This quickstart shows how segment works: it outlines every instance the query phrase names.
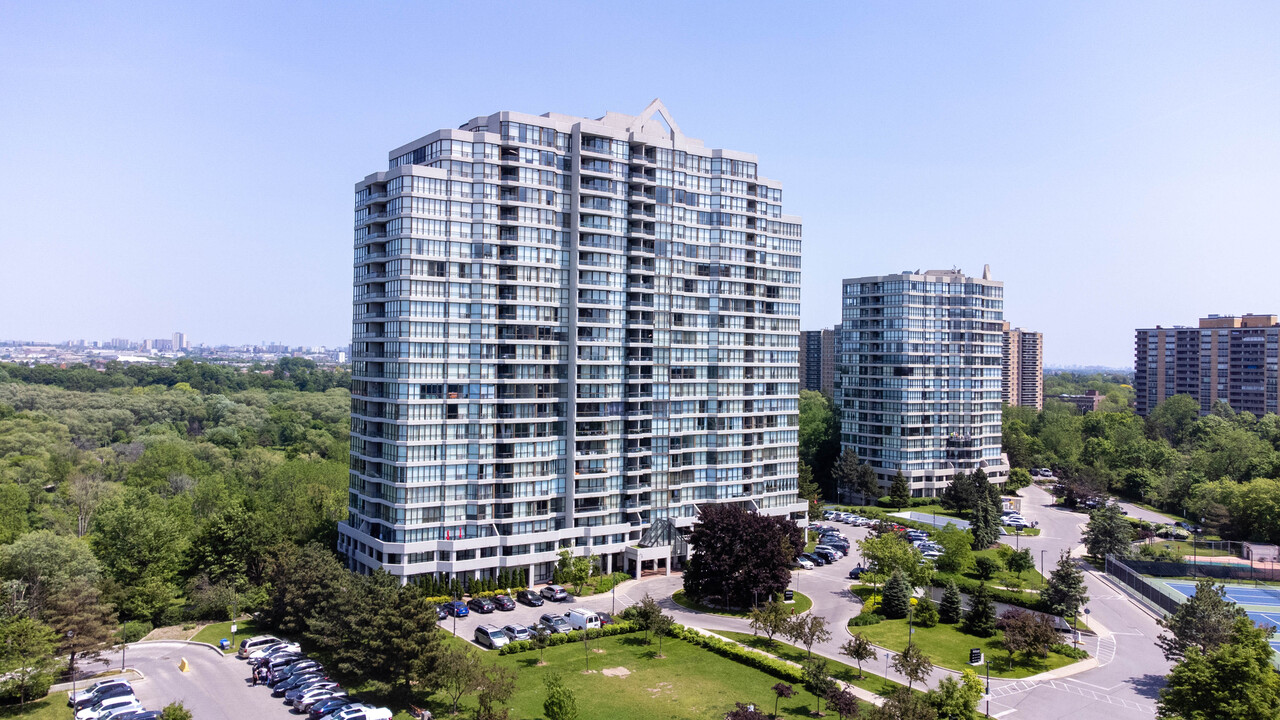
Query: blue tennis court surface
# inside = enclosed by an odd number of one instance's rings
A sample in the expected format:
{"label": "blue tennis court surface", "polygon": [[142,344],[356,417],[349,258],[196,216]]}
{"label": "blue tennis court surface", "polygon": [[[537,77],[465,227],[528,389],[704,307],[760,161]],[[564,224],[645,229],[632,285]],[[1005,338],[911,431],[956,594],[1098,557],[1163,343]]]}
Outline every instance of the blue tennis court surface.
{"label": "blue tennis court surface", "polygon": [[[1280,612],[1271,613],[1259,612],[1248,612],[1250,619],[1260,626],[1265,626],[1269,625],[1275,627],[1280,628]],[[1274,650],[1280,651],[1280,639],[1273,635],[1270,643]]]}
{"label": "blue tennis court surface", "polygon": [[[1226,585],[1225,590],[1227,598],[1240,605],[1251,606],[1274,606],[1280,608],[1280,588],[1261,586],[1256,587],[1236,585]],[[1189,582],[1165,581],[1167,586],[1187,597],[1194,595],[1195,591],[1195,583]],[[1279,621],[1276,625],[1280,626]]]}

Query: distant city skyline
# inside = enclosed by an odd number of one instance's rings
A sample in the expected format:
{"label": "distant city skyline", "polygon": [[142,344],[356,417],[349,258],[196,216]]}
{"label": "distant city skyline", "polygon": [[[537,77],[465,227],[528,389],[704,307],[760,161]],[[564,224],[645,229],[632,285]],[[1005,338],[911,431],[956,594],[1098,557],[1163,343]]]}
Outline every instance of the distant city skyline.
{"label": "distant city skyline", "polygon": [[[832,327],[839,319],[841,278],[955,266],[973,275],[986,264],[1005,286],[1008,316],[1045,334],[1045,365],[1131,365],[1134,328],[1212,312],[1227,314],[1280,306],[1280,285],[1247,279],[1246,259],[1268,257],[1280,224],[1280,61],[1280,5],[1272,3],[832,3],[791,6],[651,3],[640,8],[567,1],[550,13],[545,6],[216,4],[126,5],[35,3],[8,6],[0,30],[0,214],[0,247],[8,272],[0,286],[0,338],[163,337],[176,327],[209,344],[275,336],[285,343],[349,342],[353,221],[348,212],[354,179],[387,161],[387,148],[474,115],[506,108],[536,114],[552,110],[599,118],[610,110],[634,115],[659,96],[690,135],[749,150],[787,184],[786,207],[804,217],[802,328]],[[473,57],[472,32],[434,33],[429,56],[396,47],[406,78],[389,103],[351,92],[370,85],[370,47],[386,47],[388,29],[484,27],[507,37],[571,37],[614,27],[647,39],[644,53],[609,52],[608,61],[585,62],[577,42],[539,45],[538,63],[558,70],[505,83],[488,80],[530,62],[526,42],[496,43],[464,67],[423,73],[435,57]],[[723,68],[734,58],[740,69],[711,76],[700,69]],[[57,290],[45,271],[56,260]]]}

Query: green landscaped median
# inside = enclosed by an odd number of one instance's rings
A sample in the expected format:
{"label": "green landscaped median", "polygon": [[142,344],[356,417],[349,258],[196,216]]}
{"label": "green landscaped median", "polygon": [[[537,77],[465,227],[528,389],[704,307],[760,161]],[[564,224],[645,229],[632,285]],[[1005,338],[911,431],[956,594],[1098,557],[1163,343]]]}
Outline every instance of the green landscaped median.
{"label": "green landscaped median", "polygon": [[[544,666],[538,666],[538,651],[484,658],[517,671],[517,691],[504,706],[510,707],[515,718],[543,718],[544,677],[557,672],[576,696],[580,720],[649,720],[655,718],[676,718],[694,720],[721,720],[738,702],[755,704],[763,710],[773,712],[775,695],[770,688],[780,680],[772,675],[720,656],[679,639],[667,637],[662,644],[663,659],[655,658],[659,644],[643,645],[643,634],[629,634],[592,641],[590,656],[590,673],[583,673],[586,654],[580,642],[546,649]],[[818,707],[816,698],[794,683],[795,696],[781,701],[778,714],[783,718],[808,718]],[[426,705],[439,718],[449,717],[450,708],[443,694],[436,694]],[[472,695],[462,701],[460,717],[474,717],[476,705]]]}
{"label": "green landscaped median", "polygon": [[[744,618],[749,616],[751,609],[727,609],[704,605],[693,601],[686,596],[683,590],[678,590],[672,596],[672,600],[677,604],[687,609],[702,612],[719,615]],[[808,596],[795,591],[793,603],[786,605],[794,610],[795,614],[804,613],[812,607],[813,602]]]}
{"label": "green landscaped median", "polygon": [[0,718],[21,718],[25,720],[72,720],[72,711],[68,704],[66,691],[52,694],[41,700],[29,702],[24,706],[17,705],[0,707]]}
{"label": "green landscaped median", "polygon": [[[931,628],[914,627],[913,640],[935,665],[959,671],[968,667],[970,648],[981,648],[990,663],[991,675],[1006,678],[1023,678],[1077,662],[1071,658],[1050,652],[1047,658],[1026,657],[1021,653],[1014,654],[1013,667],[1009,667],[1009,654],[1004,650],[1001,632],[990,638],[981,638],[961,632],[958,625],[939,624]],[[907,620],[886,620],[874,625],[847,628],[849,633],[861,633],[874,644],[898,653],[906,648],[908,632]]]}
{"label": "green landscaped median", "polygon": [[[904,686],[871,672],[879,666],[883,674],[883,662],[868,661],[863,664],[863,675],[860,677],[856,666],[828,659],[828,670],[835,678],[863,689],[885,696]],[[801,664],[806,658],[806,653],[803,648],[786,643],[776,638],[771,643],[766,637],[745,633],[715,630],[715,634],[732,640],[746,646],[769,653],[782,659]]]}
{"label": "green landscaped median", "polygon": [[233,640],[231,632],[231,621],[207,625],[194,635],[191,640],[197,642],[205,642],[216,647],[221,639],[225,638],[232,641],[231,648],[226,654],[230,654],[235,652],[240,641],[263,633],[259,631],[252,620],[242,620],[237,622],[237,629]]}

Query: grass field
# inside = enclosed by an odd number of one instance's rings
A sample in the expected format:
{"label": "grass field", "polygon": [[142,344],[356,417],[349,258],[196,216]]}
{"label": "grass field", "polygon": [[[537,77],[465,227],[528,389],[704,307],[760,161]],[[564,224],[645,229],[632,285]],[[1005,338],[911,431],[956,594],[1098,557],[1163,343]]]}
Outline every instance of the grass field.
{"label": "grass field", "polygon": [[[691,610],[732,617],[745,617],[749,616],[749,610],[733,610],[713,607],[700,604],[693,601],[686,597],[682,589],[673,593],[672,600],[681,606]],[[813,601],[804,593],[794,592],[794,602],[791,606],[797,615],[807,611],[812,607]]]}
{"label": "grass field", "polygon": [[1019,534],[1025,537],[1031,537],[1038,536],[1041,531],[1037,528],[1023,528],[1020,533],[1013,526],[1003,526],[1006,532],[1011,536],[1015,536]]}
{"label": "grass field", "polygon": [[[192,641],[208,643],[212,645],[217,646],[220,639],[225,638],[231,640],[231,622],[223,622],[208,625],[203,628],[192,637]],[[231,650],[226,652],[226,654],[234,653],[240,641],[247,638],[264,633],[259,631],[252,620],[242,620],[237,622],[237,628]]]}
{"label": "grass field", "polygon": [[[863,677],[859,678],[856,664],[843,663],[828,659],[828,670],[838,679],[875,693],[887,695],[902,685],[882,677],[884,664],[880,659],[863,662]],[[722,631],[715,631],[716,634],[795,663],[801,663],[807,658],[803,648],[782,641],[776,638],[771,643],[767,638],[746,633]],[[879,675],[873,672],[877,667],[881,668]]]}
{"label": "grass field", "polygon": [[22,718],[26,720],[72,720],[72,710],[67,704],[67,692],[53,693],[45,699],[28,703],[24,706],[17,705],[0,707],[0,718]]}
{"label": "grass field", "polygon": [[1205,557],[1220,557],[1233,555],[1230,552],[1218,549],[1212,549],[1201,547],[1194,548],[1190,542],[1178,541],[1159,541],[1151,544],[1157,547],[1168,548],[1172,549],[1179,553],[1188,557],[1198,556]]}
{"label": "grass field", "polygon": [[[912,638],[934,664],[959,671],[968,667],[969,650],[976,647],[982,649],[990,663],[992,675],[1004,678],[1021,678],[1068,665],[1075,660],[1052,652],[1047,658],[1025,657],[1021,654],[1016,654],[1011,668],[1008,653],[1004,650],[999,632],[991,638],[980,638],[961,632],[957,626],[940,623],[932,628],[916,628]],[[900,653],[907,644],[908,631],[907,620],[885,620],[875,625],[847,629],[850,633],[860,632],[874,644]]]}
{"label": "grass field", "polygon": [[[584,673],[584,650],[580,642],[547,649],[545,655],[546,666],[538,667],[538,652],[493,657],[497,663],[517,670],[517,693],[506,705],[512,708],[513,718],[542,718],[545,697],[544,678],[558,672],[577,698],[580,720],[721,720],[736,702],[752,703],[771,713],[775,696],[770,689],[779,679],[671,637],[663,642],[663,659],[656,658],[657,644],[643,645],[642,635],[634,634],[601,639],[591,644],[602,653],[590,653],[591,673]],[[796,696],[782,700],[779,709],[781,718],[806,718],[817,709],[817,699],[796,684]],[[439,718],[449,717],[451,708],[443,694],[433,695],[428,708]],[[476,705],[472,698],[460,703],[461,717],[473,717]],[[630,674],[624,677],[605,676],[599,670],[625,668]]]}

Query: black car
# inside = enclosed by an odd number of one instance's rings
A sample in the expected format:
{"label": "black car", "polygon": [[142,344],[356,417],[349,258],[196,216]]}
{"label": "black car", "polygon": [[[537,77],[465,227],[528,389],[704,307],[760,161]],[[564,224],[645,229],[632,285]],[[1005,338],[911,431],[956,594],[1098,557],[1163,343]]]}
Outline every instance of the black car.
{"label": "black car", "polygon": [[858,579],[866,570],[862,565],[858,565],[849,571],[848,576],[851,579]]}
{"label": "black car", "polygon": [[510,611],[515,610],[516,606],[515,602],[509,597],[505,595],[495,595],[492,599],[498,610],[505,611]]}
{"label": "black car", "polygon": [[599,617],[601,626],[603,627],[609,625],[615,624],[615,619],[608,613],[601,612],[596,615]]}
{"label": "black car", "polygon": [[312,682],[324,681],[327,678],[321,673],[316,673],[302,672],[280,681],[273,686],[273,696],[280,697],[284,696],[290,691]]}
{"label": "black car", "polygon": [[532,590],[522,590],[516,593],[516,600],[521,603],[533,607],[539,607],[543,605],[544,601],[538,593]]}
{"label": "black car", "polygon": [[335,711],[352,704],[359,702],[359,700],[345,696],[338,696],[317,702],[308,710],[308,720],[317,720]]}
{"label": "black car", "polygon": [[488,614],[492,613],[496,610],[496,606],[494,602],[487,598],[472,598],[467,604],[469,609],[481,614]]}
{"label": "black car", "polygon": [[816,566],[823,566],[828,563],[821,557],[812,553],[803,553],[801,556],[813,563]]}
{"label": "black car", "polygon": [[437,610],[438,620],[442,621],[448,618],[449,614],[443,606],[437,606]]}
{"label": "black car", "polygon": [[817,549],[810,554],[820,557],[828,564],[832,564],[837,560],[834,554],[826,550]]}
{"label": "black car", "polygon": [[159,720],[162,714],[162,711],[153,711],[139,710],[114,716],[113,720]]}

